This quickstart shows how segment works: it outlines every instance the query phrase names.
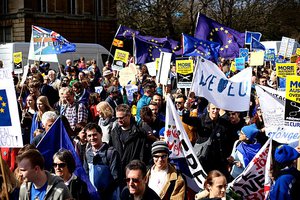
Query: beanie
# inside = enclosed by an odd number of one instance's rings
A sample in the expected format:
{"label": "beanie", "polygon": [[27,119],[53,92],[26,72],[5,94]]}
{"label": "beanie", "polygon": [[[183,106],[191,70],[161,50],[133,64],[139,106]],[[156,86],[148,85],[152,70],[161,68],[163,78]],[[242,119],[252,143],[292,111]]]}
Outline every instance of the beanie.
{"label": "beanie", "polygon": [[153,143],[152,146],[151,152],[152,154],[153,155],[160,152],[164,152],[168,154],[169,154],[169,149],[167,143],[164,141],[157,141]]}
{"label": "beanie", "polygon": [[259,131],[257,128],[255,124],[250,124],[252,125],[244,126],[241,130],[246,136],[250,141],[253,141]]}
{"label": "beanie", "polygon": [[294,160],[298,158],[300,155],[294,148],[288,145],[281,145],[277,147],[275,151],[275,160],[280,163],[286,163]]}

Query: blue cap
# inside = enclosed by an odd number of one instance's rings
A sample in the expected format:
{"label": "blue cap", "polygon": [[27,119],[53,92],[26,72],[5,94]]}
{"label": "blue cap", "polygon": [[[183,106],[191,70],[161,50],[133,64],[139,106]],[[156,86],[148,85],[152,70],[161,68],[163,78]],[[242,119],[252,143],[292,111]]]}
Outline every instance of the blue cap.
{"label": "blue cap", "polygon": [[275,151],[275,160],[280,163],[286,163],[297,159],[300,155],[294,148],[288,145],[281,145],[277,147]]}
{"label": "blue cap", "polygon": [[252,125],[244,126],[241,130],[246,136],[250,141],[253,141],[259,131],[257,128],[255,124],[250,124]]}

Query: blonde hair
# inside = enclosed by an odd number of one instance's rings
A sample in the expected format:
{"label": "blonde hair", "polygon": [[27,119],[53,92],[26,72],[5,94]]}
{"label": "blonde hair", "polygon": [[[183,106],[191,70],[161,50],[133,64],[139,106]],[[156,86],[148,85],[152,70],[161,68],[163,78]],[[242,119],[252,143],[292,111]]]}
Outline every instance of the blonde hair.
{"label": "blonde hair", "polygon": [[[0,159],[2,159],[3,166],[4,170],[4,173],[3,173],[1,168],[0,167],[1,173],[1,175],[3,179],[3,174],[5,174],[6,178],[7,190],[10,195],[16,188],[19,188],[20,184],[15,175],[13,172],[11,172],[8,166],[5,161],[1,158]],[[0,197],[2,199],[6,199],[5,191],[5,187],[4,180],[1,186]]]}
{"label": "blonde hair", "polygon": [[[50,106],[47,96],[39,96],[36,101],[36,105],[39,100],[45,107],[45,112],[48,111],[54,111],[54,109]],[[38,118],[40,122],[43,114],[44,113],[39,112],[38,113]]]}
{"label": "blonde hair", "polygon": [[114,111],[113,109],[109,104],[108,102],[104,101],[100,102],[96,107],[96,108],[99,113],[101,112],[104,116],[105,120],[106,118],[110,118],[114,115]]}

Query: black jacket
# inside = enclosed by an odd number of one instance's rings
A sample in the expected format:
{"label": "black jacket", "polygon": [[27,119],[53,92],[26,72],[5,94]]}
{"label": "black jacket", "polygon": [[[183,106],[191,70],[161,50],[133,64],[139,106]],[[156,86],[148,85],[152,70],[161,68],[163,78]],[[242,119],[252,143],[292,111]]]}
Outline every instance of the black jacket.
{"label": "black jacket", "polygon": [[72,180],[71,180],[68,186],[68,188],[71,194],[72,198],[78,200],[82,199],[89,200],[90,198],[86,183],[82,181],[79,177],[76,177]]}
{"label": "black jacket", "polygon": [[[112,130],[111,135],[111,141],[112,145],[119,153],[121,157],[122,169],[123,173],[124,172],[126,165],[131,161],[135,159],[137,159],[147,163],[146,157],[150,158],[148,157],[150,156],[145,155],[147,151],[146,150],[146,133],[136,125],[136,123],[132,121],[131,127],[130,129],[126,131],[122,130],[120,126],[118,125]],[[123,137],[123,143],[122,141],[121,137],[122,139]]]}
{"label": "black jacket", "polygon": [[[152,189],[147,186],[146,187],[144,194],[142,198],[142,200],[161,200],[161,199]],[[123,190],[121,194],[121,200],[134,200],[133,194],[132,196],[129,192],[129,190],[127,186],[126,186]]]}

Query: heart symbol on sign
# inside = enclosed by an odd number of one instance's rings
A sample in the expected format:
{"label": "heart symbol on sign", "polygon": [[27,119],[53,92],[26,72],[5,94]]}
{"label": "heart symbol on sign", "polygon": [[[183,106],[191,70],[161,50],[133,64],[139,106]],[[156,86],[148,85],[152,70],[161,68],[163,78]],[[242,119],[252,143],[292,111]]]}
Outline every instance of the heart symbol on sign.
{"label": "heart symbol on sign", "polygon": [[218,88],[218,92],[220,93],[224,92],[222,91],[227,87],[228,81],[228,80],[221,78],[220,82],[219,80]]}

